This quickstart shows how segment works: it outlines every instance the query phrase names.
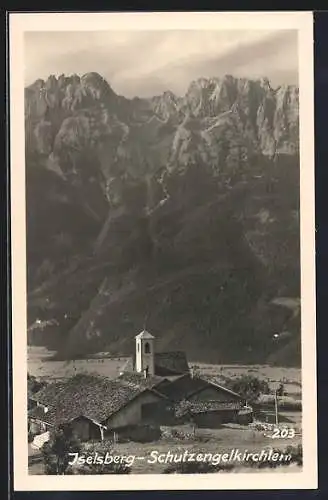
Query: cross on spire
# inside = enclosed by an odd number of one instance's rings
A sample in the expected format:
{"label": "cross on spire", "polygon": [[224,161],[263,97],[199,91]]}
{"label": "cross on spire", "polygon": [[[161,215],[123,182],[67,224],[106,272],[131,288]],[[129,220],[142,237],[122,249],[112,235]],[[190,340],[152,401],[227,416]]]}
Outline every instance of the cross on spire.
{"label": "cross on spire", "polygon": [[143,329],[145,331],[147,330],[146,325],[147,327],[147,321],[149,316],[149,312],[148,314],[147,312],[144,318]]}

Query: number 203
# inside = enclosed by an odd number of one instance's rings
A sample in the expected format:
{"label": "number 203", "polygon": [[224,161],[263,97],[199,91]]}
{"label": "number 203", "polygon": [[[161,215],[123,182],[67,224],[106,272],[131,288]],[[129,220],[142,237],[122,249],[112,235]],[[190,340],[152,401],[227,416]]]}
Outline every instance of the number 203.
{"label": "number 203", "polygon": [[285,428],[283,429],[275,428],[271,437],[276,439],[279,438],[291,438],[295,437],[295,429],[291,428]]}

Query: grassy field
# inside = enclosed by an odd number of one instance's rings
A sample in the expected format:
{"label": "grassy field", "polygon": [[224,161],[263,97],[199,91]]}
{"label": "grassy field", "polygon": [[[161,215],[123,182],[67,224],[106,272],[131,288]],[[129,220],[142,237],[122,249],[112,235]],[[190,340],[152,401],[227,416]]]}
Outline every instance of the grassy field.
{"label": "grassy field", "polygon": [[50,359],[54,353],[39,347],[30,346],[28,350],[28,370],[31,375],[37,377],[37,378],[51,381],[65,379],[79,373],[97,374],[111,378],[117,377],[128,358],[124,357],[117,358],[83,359],[68,361],[54,360]]}
{"label": "grassy field", "polygon": [[280,367],[267,365],[218,365],[193,362],[189,364],[196,369],[196,371],[202,374],[213,376],[223,383],[225,379],[234,378],[244,375],[251,375],[268,382],[270,388],[273,390],[278,387],[280,383],[284,383],[284,387],[288,394],[296,398],[301,397],[301,368]]}
{"label": "grassy field", "polygon": [[[69,378],[77,373],[93,373],[113,378],[117,377],[127,360],[127,357],[113,358],[98,358],[83,359],[71,361],[60,361],[50,359],[53,353],[41,347],[28,346],[28,369],[30,374],[39,378],[52,380]],[[275,388],[283,381],[287,394],[299,400],[301,393],[301,368],[288,368],[265,365],[223,365],[207,364],[195,362],[190,362],[190,366],[195,368],[199,374],[210,375],[216,377],[218,381],[224,384],[225,379],[238,377],[245,374],[255,376],[268,382],[271,389]]]}

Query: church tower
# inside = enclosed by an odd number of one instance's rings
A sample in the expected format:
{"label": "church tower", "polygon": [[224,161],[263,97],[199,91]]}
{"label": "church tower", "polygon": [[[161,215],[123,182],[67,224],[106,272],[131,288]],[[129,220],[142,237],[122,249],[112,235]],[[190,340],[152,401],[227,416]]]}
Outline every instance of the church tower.
{"label": "church tower", "polygon": [[143,330],[142,332],[135,337],[136,341],[136,361],[135,368],[137,372],[142,372],[146,375],[154,375],[155,371],[155,366],[154,359],[155,355],[154,348],[154,337],[147,331]]}

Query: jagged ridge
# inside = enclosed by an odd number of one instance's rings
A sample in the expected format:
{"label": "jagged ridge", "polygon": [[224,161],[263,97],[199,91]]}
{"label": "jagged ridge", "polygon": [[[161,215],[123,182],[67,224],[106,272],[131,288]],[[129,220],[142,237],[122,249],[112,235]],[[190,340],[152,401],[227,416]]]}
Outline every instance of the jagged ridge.
{"label": "jagged ridge", "polygon": [[[39,80],[25,90],[26,154],[27,159],[29,324],[39,317],[55,317],[59,326],[32,335],[30,340],[60,346],[71,356],[107,346],[114,351],[129,350],[129,340],[146,314],[164,346],[182,346],[205,359],[262,360],[285,347],[272,345],[273,330],[290,330],[293,343],[299,334],[298,323],[289,319],[288,311],[278,312],[270,306],[271,299],[280,295],[299,296],[298,149],[298,88],[285,85],[273,90],[266,79],[254,81],[229,77],[194,80],[182,98],[169,91],[149,99],[127,99],[117,94],[97,72],[81,76],[50,76],[47,81]],[[299,358],[289,349],[291,362]]]}

